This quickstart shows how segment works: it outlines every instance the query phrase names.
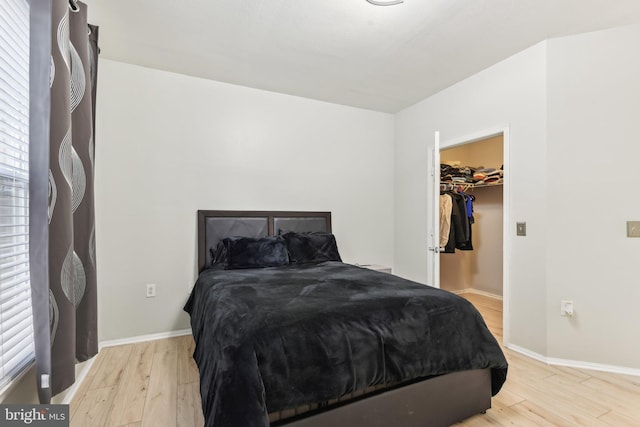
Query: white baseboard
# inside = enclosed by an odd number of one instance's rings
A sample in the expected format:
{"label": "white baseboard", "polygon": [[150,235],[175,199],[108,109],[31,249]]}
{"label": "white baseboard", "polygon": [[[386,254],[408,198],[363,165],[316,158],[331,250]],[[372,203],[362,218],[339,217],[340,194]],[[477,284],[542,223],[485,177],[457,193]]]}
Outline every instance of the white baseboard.
{"label": "white baseboard", "polygon": [[600,371],[609,373],[629,375],[632,376],[640,376],[640,369],[634,368],[589,362],[563,359],[550,357],[546,357],[530,350],[516,345],[509,344],[506,347],[514,351],[539,361],[548,365],[569,367],[579,369]]}
{"label": "white baseboard", "polygon": [[498,295],[483,291],[472,288],[465,288],[467,289],[449,291],[451,292],[458,295],[470,293],[487,297],[503,301],[503,296]]}
{"label": "white baseboard", "polygon": [[581,369],[590,370],[601,371],[610,373],[621,374],[640,377],[640,369],[635,368],[623,367],[612,365],[602,364],[589,362],[569,360],[556,358],[548,358],[548,363],[552,365],[563,366]]}
{"label": "white baseboard", "polygon": [[544,356],[540,354],[519,346],[511,344],[504,346],[511,350],[531,358],[536,360],[545,364],[549,364],[548,359]]}
{"label": "white baseboard", "polygon": [[101,341],[99,344],[100,351],[102,348],[120,345],[149,341],[168,338],[187,335],[191,334],[191,329],[184,329],[180,330],[144,335],[131,337],[121,339]]}

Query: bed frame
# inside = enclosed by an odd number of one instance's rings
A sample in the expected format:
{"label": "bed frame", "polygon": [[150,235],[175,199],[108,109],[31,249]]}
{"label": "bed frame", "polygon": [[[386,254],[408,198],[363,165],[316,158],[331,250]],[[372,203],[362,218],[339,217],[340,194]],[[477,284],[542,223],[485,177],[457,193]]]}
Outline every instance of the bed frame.
{"label": "bed frame", "polygon": [[[348,427],[357,426],[380,427],[394,426],[403,427],[444,427],[485,411],[491,407],[491,377],[489,368],[452,373],[385,389],[380,388],[333,402],[324,402],[319,405],[296,408],[270,415],[271,426],[304,427]],[[210,248],[214,248],[222,238],[230,236],[260,237],[277,235],[279,230],[303,232],[318,231],[331,232],[331,212],[269,211],[238,211],[198,210],[198,271],[202,271],[212,260]]]}

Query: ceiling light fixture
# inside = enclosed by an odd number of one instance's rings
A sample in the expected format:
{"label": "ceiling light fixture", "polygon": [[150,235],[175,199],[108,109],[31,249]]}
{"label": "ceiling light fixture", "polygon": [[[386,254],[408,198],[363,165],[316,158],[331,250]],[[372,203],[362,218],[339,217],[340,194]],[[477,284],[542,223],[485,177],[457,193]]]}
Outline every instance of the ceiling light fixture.
{"label": "ceiling light fixture", "polygon": [[369,0],[365,0],[368,2],[374,5],[379,6],[389,6],[404,3],[404,0],[397,0],[385,1]]}

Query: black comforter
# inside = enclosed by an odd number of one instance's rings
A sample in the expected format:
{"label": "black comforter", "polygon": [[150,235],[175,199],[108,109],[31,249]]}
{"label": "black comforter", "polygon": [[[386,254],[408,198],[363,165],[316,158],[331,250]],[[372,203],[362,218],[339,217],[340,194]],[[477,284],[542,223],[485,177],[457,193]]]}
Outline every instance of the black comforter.
{"label": "black comforter", "polygon": [[241,270],[208,269],[201,274],[185,307],[189,314],[196,345],[194,356],[199,368],[202,403],[207,427],[269,426],[267,413],[315,402],[323,402],[372,385],[395,383],[462,370],[492,368],[492,394],[497,393],[506,379],[507,363],[499,346],[477,311],[469,302],[451,293],[405,280],[395,276],[336,262]]}

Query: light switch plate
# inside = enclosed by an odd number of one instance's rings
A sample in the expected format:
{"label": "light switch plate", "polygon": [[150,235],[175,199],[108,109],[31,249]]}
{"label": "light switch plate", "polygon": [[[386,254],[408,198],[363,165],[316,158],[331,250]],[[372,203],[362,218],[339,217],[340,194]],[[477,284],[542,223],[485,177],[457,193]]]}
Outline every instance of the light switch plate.
{"label": "light switch plate", "polygon": [[526,236],[526,222],[517,222],[516,225],[516,235],[519,236]]}
{"label": "light switch plate", "polygon": [[627,237],[640,237],[640,221],[627,221]]}

